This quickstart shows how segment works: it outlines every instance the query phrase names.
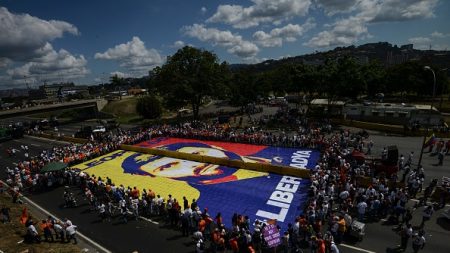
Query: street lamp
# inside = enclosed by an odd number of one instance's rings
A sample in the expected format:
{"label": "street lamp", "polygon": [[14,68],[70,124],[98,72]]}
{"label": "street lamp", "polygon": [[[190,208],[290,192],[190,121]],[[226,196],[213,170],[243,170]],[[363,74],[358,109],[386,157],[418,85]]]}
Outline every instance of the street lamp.
{"label": "street lamp", "polygon": [[433,76],[433,85],[432,100],[431,100],[429,116],[428,121],[428,125],[426,128],[425,135],[424,133],[423,139],[420,156],[419,157],[418,168],[420,168],[422,160],[424,148],[427,136],[428,136],[428,128],[430,124],[431,126],[431,117],[433,110],[433,104],[435,96],[436,77],[435,74],[434,70],[429,66],[424,66],[424,70],[429,70],[432,72]]}
{"label": "street lamp", "polygon": [[[444,88],[445,86],[443,85],[447,83],[443,83],[441,88],[440,101],[439,107],[439,111],[442,111],[443,98]],[[449,68],[444,68],[437,71],[439,73],[441,71],[447,71],[448,69]]]}

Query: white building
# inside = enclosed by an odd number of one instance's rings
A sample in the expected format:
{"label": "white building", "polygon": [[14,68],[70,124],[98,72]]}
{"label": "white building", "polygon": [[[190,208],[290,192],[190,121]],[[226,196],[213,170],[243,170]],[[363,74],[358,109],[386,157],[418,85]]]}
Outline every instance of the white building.
{"label": "white building", "polygon": [[430,105],[422,105],[383,103],[355,103],[353,104],[345,104],[343,112],[344,118],[349,119],[381,123],[403,125],[417,123],[421,125],[442,125],[444,121],[440,112],[433,106],[432,110]]}

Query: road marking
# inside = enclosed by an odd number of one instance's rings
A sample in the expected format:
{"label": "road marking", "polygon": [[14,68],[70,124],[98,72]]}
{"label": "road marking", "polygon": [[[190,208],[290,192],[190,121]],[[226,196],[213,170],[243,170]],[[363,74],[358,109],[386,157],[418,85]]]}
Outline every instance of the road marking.
{"label": "road marking", "polygon": [[[99,244],[83,234],[78,231],[77,230],[77,235],[82,238],[89,243],[98,249],[106,253],[112,253],[112,252]],[[51,216],[55,218],[55,219],[62,220],[39,205],[28,198],[22,195],[21,194],[21,198],[25,199],[28,203],[32,204],[34,207],[38,209],[42,212],[48,216]],[[1,180],[0,181],[0,182],[8,188],[10,188],[10,186]]]}
{"label": "road marking", "polygon": [[26,135],[27,138],[36,139],[42,141],[44,141],[46,143],[55,143],[68,144],[72,144],[69,142],[58,140],[52,139],[41,137],[29,135]]}
{"label": "road marking", "polygon": [[29,144],[32,146],[39,147],[41,147],[41,145],[32,143],[33,144]]}
{"label": "road marking", "polygon": [[[418,199],[411,199],[411,201],[418,203],[421,201]],[[431,205],[437,202],[426,201],[428,202],[425,204],[430,205]],[[450,204],[447,204],[444,206],[449,207],[450,207]]]}
{"label": "road marking", "polygon": [[139,216],[139,218],[152,223],[157,225],[160,223],[158,222],[157,222],[142,216]]}
{"label": "road marking", "polygon": [[[78,231],[77,230],[77,235],[84,239],[86,241],[93,245],[99,249],[106,253],[113,253],[88,237]],[[43,212],[55,218],[56,219],[61,220],[63,220],[52,214],[40,206],[36,203],[32,201],[28,198],[24,196],[22,196],[26,201],[30,203]]]}
{"label": "road marking", "polygon": [[375,253],[377,252],[367,250],[357,247],[345,244],[339,244],[339,246],[340,246],[352,249],[363,252],[370,253]]}

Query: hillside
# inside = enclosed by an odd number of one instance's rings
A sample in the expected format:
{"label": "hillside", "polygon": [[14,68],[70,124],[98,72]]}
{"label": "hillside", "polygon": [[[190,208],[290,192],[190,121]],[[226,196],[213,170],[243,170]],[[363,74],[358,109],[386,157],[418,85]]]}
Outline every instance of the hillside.
{"label": "hillside", "polygon": [[386,67],[409,61],[419,61],[426,65],[434,65],[443,68],[450,68],[450,51],[422,50],[414,49],[412,44],[404,45],[401,46],[393,45],[387,42],[379,42],[377,43],[369,43],[358,46],[338,47],[332,50],[285,58],[278,60],[269,60],[256,64],[235,64],[231,65],[231,70],[237,70],[245,68],[257,72],[261,72],[273,69],[283,64],[298,63],[303,63],[307,65],[321,65],[328,58],[337,58],[346,56],[350,56],[354,58],[360,63],[364,64],[374,60],[379,62]]}

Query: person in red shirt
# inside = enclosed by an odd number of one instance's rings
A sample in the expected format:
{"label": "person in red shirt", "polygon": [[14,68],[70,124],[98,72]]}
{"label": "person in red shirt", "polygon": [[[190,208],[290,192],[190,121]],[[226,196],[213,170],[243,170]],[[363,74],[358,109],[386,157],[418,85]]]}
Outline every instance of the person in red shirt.
{"label": "person in red shirt", "polygon": [[237,253],[239,252],[239,248],[238,241],[236,237],[232,237],[234,238],[230,239],[229,244],[230,242],[230,246],[233,252],[233,253]]}

